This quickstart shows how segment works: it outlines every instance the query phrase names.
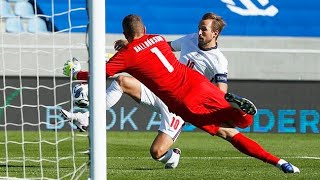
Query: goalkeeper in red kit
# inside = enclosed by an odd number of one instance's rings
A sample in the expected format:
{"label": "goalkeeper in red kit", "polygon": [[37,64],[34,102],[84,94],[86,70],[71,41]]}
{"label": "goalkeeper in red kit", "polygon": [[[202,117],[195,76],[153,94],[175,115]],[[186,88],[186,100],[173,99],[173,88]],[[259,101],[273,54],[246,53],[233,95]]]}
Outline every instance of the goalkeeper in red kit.
{"label": "goalkeeper in red kit", "polygon": [[[180,116],[186,121],[207,132],[212,135],[216,135],[220,127],[236,127],[245,128],[252,124],[252,115],[231,106],[225,99],[225,94],[202,75],[180,63],[172,52],[171,48],[163,37],[158,35],[149,35],[145,34],[145,29],[140,17],[135,15],[129,15],[124,18],[122,23],[124,34],[129,43],[126,47],[117,52],[106,64],[106,70],[107,76],[112,76],[121,72],[126,72],[130,74],[141,82],[153,92],[168,106],[170,111],[175,113]],[[253,141],[237,132],[229,141],[238,149],[244,153],[274,165],[278,167],[286,173],[293,173],[300,172],[298,168],[287,162],[266,152],[263,148]],[[88,71],[73,71],[72,69],[71,74],[74,78],[81,80],[88,80]]]}

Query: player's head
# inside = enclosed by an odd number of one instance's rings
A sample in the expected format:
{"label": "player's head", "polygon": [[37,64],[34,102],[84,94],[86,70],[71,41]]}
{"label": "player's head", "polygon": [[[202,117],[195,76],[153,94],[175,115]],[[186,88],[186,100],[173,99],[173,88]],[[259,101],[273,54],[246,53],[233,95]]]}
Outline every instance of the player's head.
{"label": "player's head", "polygon": [[198,26],[199,44],[201,46],[211,45],[215,45],[216,43],[216,41],[220,33],[223,29],[225,25],[225,23],[222,17],[210,12],[203,15],[201,20],[200,21]]}
{"label": "player's head", "polygon": [[130,42],[134,39],[139,38],[145,34],[145,27],[142,20],[140,16],[132,14],[131,14],[129,15],[128,15],[123,19],[122,24],[123,29],[123,33],[127,40]]}

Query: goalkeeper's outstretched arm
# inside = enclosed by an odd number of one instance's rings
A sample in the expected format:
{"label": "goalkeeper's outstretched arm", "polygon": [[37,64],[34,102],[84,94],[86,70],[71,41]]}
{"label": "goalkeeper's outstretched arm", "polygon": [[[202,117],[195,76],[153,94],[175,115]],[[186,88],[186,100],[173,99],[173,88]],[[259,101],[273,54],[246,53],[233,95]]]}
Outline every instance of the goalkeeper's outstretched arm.
{"label": "goalkeeper's outstretched arm", "polygon": [[75,79],[77,79],[77,75],[81,70],[81,66],[79,61],[75,58],[71,59],[73,60],[68,60],[64,65],[63,70],[63,74],[68,77],[72,76]]}
{"label": "goalkeeper's outstretched arm", "polygon": [[[81,68],[80,62],[75,58],[73,58],[72,61],[68,60],[64,65],[63,70],[63,74],[68,77],[72,76],[73,79],[80,80],[88,80],[89,76],[89,72],[87,71],[82,71]],[[114,54],[110,53],[106,53],[105,58],[106,56],[106,62],[112,57],[113,57]]]}
{"label": "goalkeeper's outstretched arm", "polygon": [[88,80],[89,76],[89,72],[87,71],[79,71],[76,76],[76,79],[79,80]]}
{"label": "goalkeeper's outstretched arm", "polygon": [[81,71],[81,66],[79,61],[75,58],[74,58],[70,61],[69,59],[64,65],[63,70],[63,74],[68,77],[72,76],[73,79],[82,80],[88,80],[89,73],[87,72],[89,71]]}

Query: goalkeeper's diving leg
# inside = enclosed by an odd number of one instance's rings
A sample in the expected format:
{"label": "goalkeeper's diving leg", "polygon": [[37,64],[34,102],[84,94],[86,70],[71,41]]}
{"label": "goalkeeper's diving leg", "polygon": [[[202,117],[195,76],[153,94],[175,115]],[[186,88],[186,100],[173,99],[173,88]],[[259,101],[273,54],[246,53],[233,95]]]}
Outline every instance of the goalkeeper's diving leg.
{"label": "goalkeeper's diving leg", "polygon": [[[150,148],[150,153],[153,158],[154,159],[161,162],[165,164],[165,169],[173,169],[177,167],[179,162],[181,152],[182,151],[178,148],[171,149],[171,147],[179,135],[184,124],[184,121],[179,117],[169,112],[167,106],[163,102],[141,83],[133,77],[123,76],[119,76],[111,84],[107,89],[107,109],[108,109],[115,105],[120,99],[123,93],[125,93],[130,96],[136,101],[149,108],[153,110],[160,111],[162,119],[158,134]],[[61,114],[64,118],[74,122],[74,123],[81,131],[85,131],[88,127],[89,123],[89,113],[72,113],[65,110],[60,110]],[[172,120],[176,120],[174,128],[170,126]],[[87,89],[86,87],[81,89]],[[75,99],[78,101],[81,99]],[[75,104],[79,104],[76,101]]]}

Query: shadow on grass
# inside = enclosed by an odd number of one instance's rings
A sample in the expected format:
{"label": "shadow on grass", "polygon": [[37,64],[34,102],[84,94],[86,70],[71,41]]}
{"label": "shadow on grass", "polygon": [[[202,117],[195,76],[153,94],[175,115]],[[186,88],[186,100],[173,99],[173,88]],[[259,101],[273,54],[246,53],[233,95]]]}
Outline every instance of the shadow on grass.
{"label": "shadow on grass", "polygon": [[35,165],[24,165],[26,166],[20,165],[5,165],[1,164],[0,167],[1,168],[7,167],[12,168],[20,168],[27,167],[34,168],[38,168],[41,166]]}
{"label": "shadow on grass", "polygon": [[131,170],[142,170],[146,171],[155,170],[159,170],[164,168],[151,168],[145,167],[141,167],[139,168],[135,168]]}

